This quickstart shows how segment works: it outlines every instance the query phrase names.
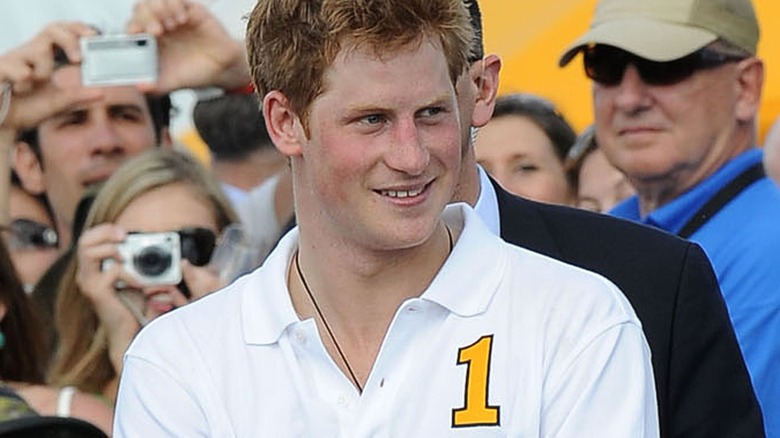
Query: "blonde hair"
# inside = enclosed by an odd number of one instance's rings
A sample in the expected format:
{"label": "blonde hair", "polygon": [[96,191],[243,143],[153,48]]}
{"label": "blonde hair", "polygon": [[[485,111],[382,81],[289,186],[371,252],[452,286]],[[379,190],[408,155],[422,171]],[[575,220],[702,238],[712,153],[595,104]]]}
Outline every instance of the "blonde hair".
{"label": "blonde hair", "polygon": [[[107,180],[94,199],[84,224],[84,230],[102,223],[114,222],[130,203],[140,196],[154,189],[173,184],[185,184],[192,188],[191,192],[212,209],[218,229],[222,230],[238,218],[214,177],[188,153],[155,148],[128,161],[111,177]],[[117,374],[109,358],[107,330],[102,324],[91,303],[81,292],[76,282],[77,260],[73,256],[59,284],[55,312],[55,324],[59,339],[59,345],[47,379],[52,383],[61,386],[72,385],[85,392],[102,393]]]}
{"label": "blonde hair", "polygon": [[248,59],[255,87],[261,98],[274,89],[285,95],[306,129],[309,106],[323,91],[323,78],[325,71],[342,49],[369,48],[380,57],[426,37],[438,39],[448,62],[450,77],[454,83],[467,67],[474,34],[464,0],[264,0],[258,2],[250,15],[246,35]]}

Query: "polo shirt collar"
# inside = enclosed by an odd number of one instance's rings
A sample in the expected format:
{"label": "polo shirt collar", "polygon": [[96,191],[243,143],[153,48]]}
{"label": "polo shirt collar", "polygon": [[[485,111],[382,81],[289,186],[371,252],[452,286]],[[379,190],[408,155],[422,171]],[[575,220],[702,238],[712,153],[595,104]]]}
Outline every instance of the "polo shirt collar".
{"label": "polo shirt collar", "polygon": [[247,276],[243,278],[241,307],[244,339],[247,344],[253,344],[266,345],[276,343],[288,327],[300,321],[293,307],[286,281],[289,262],[297,246],[299,229],[295,227],[282,238],[272,253],[267,257],[262,266]]}
{"label": "polo shirt collar", "polygon": [[488,229],[480,217],[471,207],[464,203],[456,203],[445,208],[444,218],[451,228],[462,230],[452,252],[429,287],[420,298],[439,304],[454,314],[464,317],[476,316],[486,311],[503,278],[508,258],[506,245]]}
{"label": "polo shirt collar", "polygon": [[[460,316],[466,317],[478,315],[486,311],[501,281],[507,259],[506,245],[501,244],[485,246],[485,240],[501,241],[489,231],[471,207],[464,203],[457,203],[445,207],[444,218],[453,231],[462,230],[446,263],[420,298],[435,303]],[[292,305],[286,283],[288,265],[298,243],[298,227],[286,234],[260,268],[238,280],[234,286],[241,287],[241,312],[244,340],[248,344],[269,345],[277,342],[288,327],[300,321]],[[495,249],[492,253],[485,253],[485,249]]]}

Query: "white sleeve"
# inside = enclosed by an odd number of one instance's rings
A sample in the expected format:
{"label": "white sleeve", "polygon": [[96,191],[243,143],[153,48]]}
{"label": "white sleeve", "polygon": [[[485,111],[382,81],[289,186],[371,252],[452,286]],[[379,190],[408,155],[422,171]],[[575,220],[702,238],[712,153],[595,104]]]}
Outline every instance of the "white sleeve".
{"label": "white sleeve", "polygon": [[113,437],[141,437],[145,436],[162,437],[209,437],[210,433],[206,418],[201,408],[188,389],[175,375],[141,358],[126,354],[119,388],[113,432]]}
{"label": "white sleeve", "polygon": [[578,351],[572,351],[569,360],[561,361],[562,366],[554,366],[545,380],[545,415],[543,420],[541,436],[548,437],[655,438],[659,436],[659,431],[654,381],[650,359],[650,353],[640,326],[633,323],[623,323],[612,326],[600,333],[588,338]]}

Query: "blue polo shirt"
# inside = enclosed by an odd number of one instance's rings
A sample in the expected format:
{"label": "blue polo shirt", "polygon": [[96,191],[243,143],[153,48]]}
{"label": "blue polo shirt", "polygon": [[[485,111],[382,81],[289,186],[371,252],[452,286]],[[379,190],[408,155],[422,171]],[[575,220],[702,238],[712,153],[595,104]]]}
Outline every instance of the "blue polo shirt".
{"label": "blue polo shirt", "polygon": [[[780,188],[765,176],[746,188],[692,235],[689,239],[701,245],[709,257],[717,276],[763,412],[768,437],[780,437]],[[733,159],[715,173],[682,195],[641,218],[638,199],[634,196],[616,206],[609,214],[657,227],[674,234],[678,233],[691,217],[722,188],[744,171],[762,160],[762,150],[752,148]]]}

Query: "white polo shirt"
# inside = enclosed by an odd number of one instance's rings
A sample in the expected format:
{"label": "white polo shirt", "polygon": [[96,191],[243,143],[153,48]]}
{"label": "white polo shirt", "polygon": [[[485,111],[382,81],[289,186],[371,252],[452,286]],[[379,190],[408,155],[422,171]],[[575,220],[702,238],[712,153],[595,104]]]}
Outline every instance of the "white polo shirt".
{"label": "white polo shirt", "polygon": [[291,303],[285,281],[289,261],[297,245],[297,229],[290,232],[260,269],[236,281],[228,288],[168,314],[143,329],[126,353],[116,413],[114,437],[452,437],[654,437],[658,435],[655,396],[649,353],[639,322],[620,291],[600,276],[507,244],[489,232],[469,206],[459,204],[447,207],[445,218],[453,228],[464,228],[450,256],[423,296],[403,302],[395,315],[361,396],[325,351],[313,319],[299,320]]}

